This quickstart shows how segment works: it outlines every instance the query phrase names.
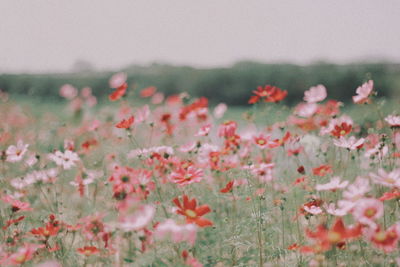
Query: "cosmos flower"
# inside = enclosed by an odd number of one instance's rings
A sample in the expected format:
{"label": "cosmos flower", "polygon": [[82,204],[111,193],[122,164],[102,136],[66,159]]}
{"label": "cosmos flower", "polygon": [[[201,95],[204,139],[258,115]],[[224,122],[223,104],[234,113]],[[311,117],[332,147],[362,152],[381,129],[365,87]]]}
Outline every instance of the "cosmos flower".
{"label": "cosmos flower", "polygon": [[338,146],[339,147],[345,148],[349,150],[353,150],[360,149],[363,145],[365,141],[364,137],[357,140],[356,137],[352,136],[347,139],[343,136],[338,139],[334,139],[333,141],[334,145]]}
{"label": "cosmos flower", "polygon": [[400,167],[399,169],[395,169],[389,173],[384,170],[385,169],[380,169],[378,170],[378,174],[372,173],[370,173],[370,177],[372,178],[373,182],[379,184],[390,187],[395,187],[400,188]]}
{"label": "cosmos flower", "polygon": [[358,104],[362,104],[370,102],[369,101],[369,97],[373,91],[374,83],[372,80],[369,80],[369,81],[365,83],[361,86],[356,89],[356,96],[353,96],[353,102]]}
{"label": "cosmos flower", "polygon": [[212,222],[206,219],[202,218],[202,216],[210,212],[211,212],[210,206],[206,205],[197,206],[197,202],[195,198],[191,199],[189,199],[187,195],[183,195],[182,200],[182,205],[178,198],[173,199],[173,203],[178,207],[177,213],[186,217],[186,222],[189,223],[194,223],[198,225],[199,227],[203,227],[212,226],[213,224]]}
{"label": "cosmos flower", "polygon": [[22,140],[19,140],[16,146],[12,145],[8,147],[6,151],[7,161],[10,162],[16,162],[21,161],[23,157],[27,151],[27,149],[29,146],[29,144],[24,144]]}
{"label": "cosmos flower", "polygon": [[191,223],[187,224],[179,224],[175,222],[175,221],[171,219],[167,219],[167,220],[157,225],[155,229],[154,235],[156,238],[163,239],[167,237],[171,238],[171,240],[175,243],[185,242],[185,241],[191,245],[194,245],[196,238],[198,228],[196,224]]}
{"label": "cosmos flower", "polygon": [[186,169],[184,168],[180,168],[172,173],[171,172],[170,179],[171,181],[181,186],[187,185],[200,182],[203,178],[204,172],[203,174],[203,170],[195,168],[194,166],[191,166]]}
{"label": "cosmos flower", "polygon": [[315,188],[316,188],[317,191],[335,191],[338,189],[342,189],[346,187],[349,183],[349,181],[345,181],[341,182],[341,178],[337,176],[333,177],[332,177],[329,183],[325,184],[317,184]]}
{"label": "cosmos flower", "polygon": [[80,161],[78,154],[70,150],[66,150],[63,154],[61,151],[57,151],[54,153],[48,155],[49,159],[55,162],[58,166],[62,166],[64,168],[62,169],[68,170],[77,165],[75,164]]}
{"label": "cosmos flower", "polygon": [[365,198],[358,200],[354,208],[352,213],[355,219],[356,220],[360,223],[368,226],[375,229],[377,226],[375,220],[379,218],[383,215],[384,209],[383,203],[380,201],[376,199],[372,198]]}
{"label": "cosmos flower", "polygon": [[400,116],[390,115],[386,117],[385,120],[390,126],[394,128],[399,127],[400,127]]}
{"label": "cosmos flower", "polygon": [[307,103],[315,103],[323,101],[327,96],[327,94],[325,86],[324,86],[320,84],[321,85],[319,85],[312,87],[307,91],[305,91],[303,100],[304,99]]}

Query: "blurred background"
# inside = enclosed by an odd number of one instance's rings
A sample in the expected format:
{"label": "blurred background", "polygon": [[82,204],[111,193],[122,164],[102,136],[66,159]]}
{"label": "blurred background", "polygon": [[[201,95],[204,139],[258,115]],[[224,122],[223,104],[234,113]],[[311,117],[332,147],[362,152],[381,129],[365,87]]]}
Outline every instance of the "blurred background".
{"label": "blurred background", "polygon": [[327,87],[329,98],[349,102],[357,87],[369,79],[373,79],[379,95],[395,99],[400,98],[400,0],[377,1],[373,0],[331,1],[300,0],[296,1],[220,0],[187,1],[175,0],[121,0],[111,1],[71,0],[65,1],[43,0],[28,1],[18,0],[1,0],[0,5],[0,89],[15,98],[37,98],[53,102],[61,99],[58,88],[67,83],[79,88],[89,86],[99,99],[105,98],[110,92],[108,80],[115,72],[127,72],[129,85],[137,90],[150,86],[155,86],[167,95],[185,91],[194,96],[207,96],[212,103],[223,102],[232,105],[246,105],[251,92],[258,86],[268,84],[275,85],[289,91],[286,103],[290,104],[300,101],[305,90],[316,84],[323,84]]}

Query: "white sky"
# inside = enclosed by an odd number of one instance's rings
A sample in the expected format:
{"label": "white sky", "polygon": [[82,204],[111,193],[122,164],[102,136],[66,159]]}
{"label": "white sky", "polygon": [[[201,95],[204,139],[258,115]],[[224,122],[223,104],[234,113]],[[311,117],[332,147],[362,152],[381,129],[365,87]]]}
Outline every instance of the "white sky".
{"label": "white sky", "polygon": [[226,65],[242,59],[251,59],[267,62],[285,61],[304,64],[317,60],[328,60],[340,63],[366,59],[384,59],[400,62],[400,0],[394,0],[242,0],[45,0],[0,0],[0,72],[18,72],[22,71],[35,72],[69,70],[77,59],[82,59],[92,62],[98,69],[117,69],[133,63],[144,64],[156,61],[205,67],[209,66]]}

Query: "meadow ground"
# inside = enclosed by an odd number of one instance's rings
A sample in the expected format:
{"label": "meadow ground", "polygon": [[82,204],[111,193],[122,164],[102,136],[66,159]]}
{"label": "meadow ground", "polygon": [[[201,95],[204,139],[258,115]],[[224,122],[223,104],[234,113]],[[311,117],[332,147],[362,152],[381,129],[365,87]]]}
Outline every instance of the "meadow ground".
{"label": "meadow ground", "polygon": [[303,101],[292,109],[279,103],[287,94],[277,87],[266,86],[249,93],[251,105],[246,107],[209,106],[206,98],[193,99],[183,94],[165,97],[152,88],[132,92],[122,78],[117,75],[110,80],[110,98],[99,103],[87,88],[79,91],[68,85],[59,90],[65,102],[48,102],[33,98],[8,98],[4,93],[0,95],[0,183],[2,190],[0,197],[1,226],[0,265],[9,266],[243,266],[396,266],[400,261],[398,242],[400,238],[399,206],[400,192],[400,131],[399,100],[376,99],[372,81],[365,83],[355,93],[354,103],[345,105],[330,99],[322,85],[307,90]]}

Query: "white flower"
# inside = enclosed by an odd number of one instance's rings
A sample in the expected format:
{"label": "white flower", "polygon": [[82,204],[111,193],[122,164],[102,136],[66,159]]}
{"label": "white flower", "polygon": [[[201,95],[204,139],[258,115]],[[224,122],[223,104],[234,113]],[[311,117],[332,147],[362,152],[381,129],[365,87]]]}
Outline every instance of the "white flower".
{"label": "white flower", "polygon": [[338,189],[342,189],[346,187],[349,183],[349,181],[343,181],[342,183],[340,177],[334,176],[336,177],[332,177],[331,181],[329,183],[325,184],[320,184],[316,185],[316,190],[319,191],[329,191],[329,190],[333,191]]}
{"label": "white flower", "polygon": [[74,152],[69,150],[66,150],[63,154],[61,151],[57,151],[53,154],[49,154],[49,159],[55,162],[58,166],[62,166],[65,170],[71,169],[80,159],[77,153]]}
{"label": "white flower", "polygon": [[7,161],[10,162],[17,162],[21,160],[27,151],[27,149],[29,146],[29,144],[24,144],[22,140],[19,140],[16,146],[12,145],[8,147],[6,151]]}
{"label": "white flower", "polygon": [[346,191],[343,192],[343,197],[347,200],[352,201],[356,201],[361,198],[364,197],[365,194],[371,190],[371,188],[369,184],[369,180],[366,179],[361,177],[357,177],[354,183],[348,186],[346,190]]}

